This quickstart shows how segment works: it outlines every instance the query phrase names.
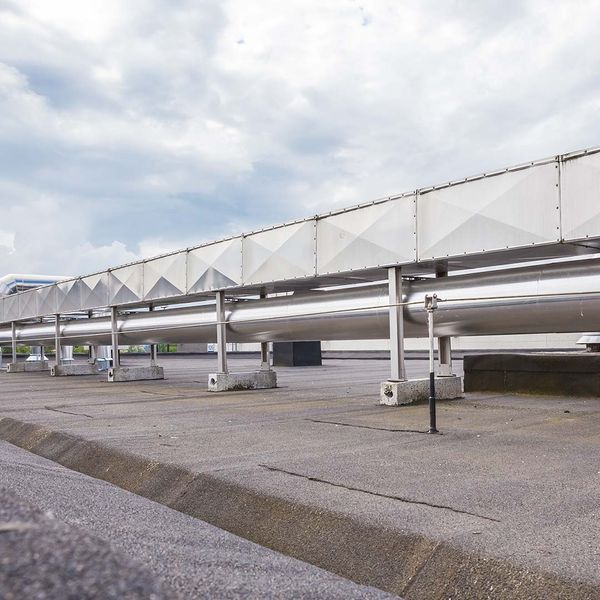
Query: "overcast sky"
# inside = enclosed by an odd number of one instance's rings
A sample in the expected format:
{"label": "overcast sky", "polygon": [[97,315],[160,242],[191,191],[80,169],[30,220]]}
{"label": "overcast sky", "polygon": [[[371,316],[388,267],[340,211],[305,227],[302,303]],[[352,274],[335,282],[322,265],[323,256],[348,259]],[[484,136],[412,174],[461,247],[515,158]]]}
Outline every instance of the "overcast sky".
{"label": "overcast sky", "polygon": [[600,144],[600,1],[285,0],[0,0],[0,273],[35,272],[76,275],[204,241],[524,161]]}

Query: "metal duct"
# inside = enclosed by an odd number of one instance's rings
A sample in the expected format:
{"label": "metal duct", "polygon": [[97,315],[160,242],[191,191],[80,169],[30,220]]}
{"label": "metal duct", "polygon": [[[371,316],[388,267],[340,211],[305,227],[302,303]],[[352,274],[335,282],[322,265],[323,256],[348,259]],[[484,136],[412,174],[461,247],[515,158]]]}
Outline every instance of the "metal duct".
{"label": "metal duct", "polygon": [[[426,337],[426,314],[422,306],[425,293],[437,293],[441,301],[435,317],[435,333],[439,336],[578,332],[597,329],[600,323],[600,258],[574,262],[405,282],[404,307],[406,337]],[[275,298],[233,302],[227,305],[228,341],[241,342],[319,340],[379,339],[388,337],[388,298],[386,285],[329,291],[314,291]],[[215,310],[211,305],[132,314],[119,317],[119,344],[215,342],[216,338]],[[64,344],[110,344],[110,321],[107,317],[66,321],[61,327],[61,336]],[[17,325],[17,338],[20,343],[54,344],[54,324]],[[7,344],[11,341],[10,329],[1,329],[0,343]]]}

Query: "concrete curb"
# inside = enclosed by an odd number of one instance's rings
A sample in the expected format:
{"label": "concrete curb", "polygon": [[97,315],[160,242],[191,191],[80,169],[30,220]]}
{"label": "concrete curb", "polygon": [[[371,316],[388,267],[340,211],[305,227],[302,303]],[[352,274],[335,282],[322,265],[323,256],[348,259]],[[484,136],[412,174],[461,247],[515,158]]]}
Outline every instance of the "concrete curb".
{"label": "concrete curb", "polygon": [[502,560],[481,556],[424,537],[365,523],[345,515],[263,494],[208,474],[197,474],[178,466],[151,460],[45,427],[5,417],[0,419],[0,439],[8,442],[74,470],[102,480],[212,524],[241,537],[330,571],[359,583],[379,588],[412,600],[499,598],[506,600],[545,600],[549,598],[568,598],[572,600],[589,600],[600,597],[600,590],[595,586],[561,578],[553,574],[517,566]]}

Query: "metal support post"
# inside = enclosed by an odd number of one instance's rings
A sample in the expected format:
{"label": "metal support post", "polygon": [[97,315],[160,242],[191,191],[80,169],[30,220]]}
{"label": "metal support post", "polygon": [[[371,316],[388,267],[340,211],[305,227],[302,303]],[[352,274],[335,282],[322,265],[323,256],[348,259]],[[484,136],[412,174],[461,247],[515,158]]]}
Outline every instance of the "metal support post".
{"label": "metal support post", "polygon": [[[261,370],[265,370],[267,371],[271,369],[269,347],[269,342],[261,342],[260,346],[261,358]],[[266,298],[266,292],[261,290],[260,297],[262,299]]]}
{"label": "metal support post", "polygon": [[428,433],[433,434],[438,433],[436,422],[436,401],[435,378],[434,331],[434,312],[437,307],[437,295],[425,295],[425,307],[427,314],[429,341],[429,405],[430,423]]}
{"label": "metal support post", "polygon": [[[150,353],[151,365],[154,366],[157,364],[158,347],[157,344],[150,344]],[[154,310],[154,306],[150,305],[149,308],[149,312],[155,311]]]}
{"label": "metal support post", "polygon": [[389,267],[388,272],[389,300],[390,349],[391,365],[391,381],[402,381],[406,380],[406,376],[404,352],[404,330],[403,317],[402,294],[402,279],[400,267]]}
{"label": "metal support post", "polygon": [[[60,315],[56,313],[55,318],[55,365],[57,366],[61,365],[62,353],[60,337],[61,336],[60,323]],[[42,348],[42,352],[40,360],[43,360],[43,345]]]}
{"label": "metal support post", "polygon": [[225,300],[224,292],[219,290],[216,294],[216,311],[217,333],[218,373],[228,373],[227,360],[226,333]]}
{"label": "metal support post", "polygon": [[12,339],[11,337],[12,347],[12,362],[15,363],[17,362],[17,345],[16,330],[16,326],[15,322],[11,322],[11,331]]}
{"label": "metal support post", "polygon": [[[453,376],[452,358],[451,351],[451,342],[452,338],[449,336],[440,336],[438,339],[438,376],[447,377]],[[439,265],[436,269],[436,277],[442,278],[448,275],[447,267]]]}
{"label": "metal support post", "polygon": [[112,349],[113,361],[112,365],[114,369],[120,367],[119,345],[118,336],[117,306],[111,306],[111,333]]}

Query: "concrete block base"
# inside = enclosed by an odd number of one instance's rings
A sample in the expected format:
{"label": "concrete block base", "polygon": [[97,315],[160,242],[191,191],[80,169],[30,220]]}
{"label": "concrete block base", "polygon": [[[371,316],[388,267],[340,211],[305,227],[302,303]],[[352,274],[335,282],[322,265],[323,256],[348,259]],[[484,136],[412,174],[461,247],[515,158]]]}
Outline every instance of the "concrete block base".
{"label": "concrete block base", "polygon": [[256,389],[267,389],[277,387],[277,379],[276,372],[272,370],[260,370],[259,371],[232,373],[218,373],[210,374],[208,380],[208,391],[218,392],[221,391],[230,391]]}
{"label": "concrete block base", "polygon": [[37,372],[47,371],[50,369],[48,361],[22,361],[24,362],[9,363],[7,366],[7,372],[10,373]]}
{"label": "concrete block base", "polygon": [[[380,398],[380,405],[395,406],[409,404],[417,401],[428,400],[429,396],[429,378],[425,379],[417,379],[402,381],[386,381],[381,383]],[[462,378],[457,376],[449,377],[436,377],[436,398],[440,400],[447,400],[459,398],[463,396],[462,385]]]}
{"label": "concrete block base", "polygon": [[58,365],[51,366],[50,375],[54,377],[63,376],[97,375],[99,371],[97,364],[86,363],[72,363],[74,364]]}
{"label": "concrete block base", "polygon": [[161,366],[151,365],[150,366],[140,367],[113,367],[108,370],[108,382],[126,382],[148,380],[160,380],[164,379],[164,370]]}

